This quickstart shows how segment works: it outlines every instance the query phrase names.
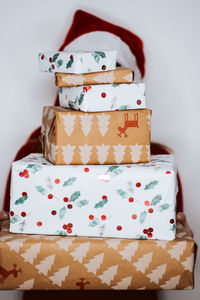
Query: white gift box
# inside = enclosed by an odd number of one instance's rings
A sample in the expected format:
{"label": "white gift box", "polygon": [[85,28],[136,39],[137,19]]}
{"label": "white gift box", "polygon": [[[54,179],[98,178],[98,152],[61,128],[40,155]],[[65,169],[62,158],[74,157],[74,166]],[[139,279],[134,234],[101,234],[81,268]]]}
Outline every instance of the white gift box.
{"label": "white gift box", "polygon": [[127,238],[173,240],[175,236],[175,208],[177,188],[176,173],[173,156],[169,155],[153,155],[150,163],[122,165],[82,165],[56,166],[45,160],[41,154],[32,154],[27,157],[12,164],[11,200],[10,207],[10,232],[18,233],[64,235]]}
{"label": "white gift box", "polygon": [[86,73],[106,71],[113,70],[116,68],[116,57],[117,53],[114,49],[113,51],[104,51],[82,52],[61,52],[39,53],[39,65],[40,71],[44,72],[63,73],[73,73],[77,74]]}
{"label": "white gift box", "polygon": [[119,110],[135,109],[146,108],[145,99],[145,83],[132,83],[128,84],[112,84],[92,85],[88,86],[68,87],[64,87],[58,88],[60,106],[88,112],[108,111]]}

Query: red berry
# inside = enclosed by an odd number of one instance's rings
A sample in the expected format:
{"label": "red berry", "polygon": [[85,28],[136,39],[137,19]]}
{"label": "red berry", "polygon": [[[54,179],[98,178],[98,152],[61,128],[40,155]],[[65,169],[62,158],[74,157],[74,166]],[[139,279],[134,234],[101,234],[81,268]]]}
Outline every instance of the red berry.
{"label": "red berry", "polygon": [[52,193],[51,195],[50,193],[48,196],[49,199],[52,199],[53,197]]}
{"label": "red berry", "polygon": [[10,211],[10,215],[11,217],[14,216],[14,212],[12,211]]}
{"label": "red berry", "polygon": [[129,202],[133,202],[134,200],[133,196],[132,198],[131,196],[129,199]]}
{"label": "red berry", "polygon": [[68,223],[68,227],[71,228],[73,227],[73,224],[72,223]]}
{"label": "red berry", "polygon": [[28,174],[28,170],[26,168],[23,172],[24,174]]}
{"label": "red berry", "polygon": [[105,195],[103,195],[102,198],[103,200],[107,200],[107,196]]}
{"label": "red berry", "polygon": [[165,175],[166,174],[171,174],[171,172],[170,171],[166,171]]}
{"label": "red berry", "polygon": [[174,219],[170,219],[170,223],[173,224],[174,224]]}
{"label": "red berry", "polygon": [[55,183],[58,184],[60,183],[60,180],[59,179],[55,179]]}
{"label": "red berry", "polygon": [[65,229],[66,231],[68,227],[65,223],[63,226],[64,231]]}
{"label": "red berry", "polygon": [[151,208],[149,208],[148,211],[149,213],[153,213],[153,209]]}
{"label": "red berry", "polygon": [[106,65],[102,65],[102,70],[106,70]]}
{"label": "red berry", "polygon": [[153,228],[149,227],[151,228],[148,228],[148,232],[151,233],[153,232]]}
{"label": "red berry", "polygon": [[47,163],[42,163],[43,165],[47,165]]}
{"label": "red berry", "polygon": [[52,210],[51,213],[52,215],[56,215],[57,214],[56,210]]}
{"label": "red berry", "polygon": [[38,227],[42,226],[42,222],[40,221],[38,221],[37,224],[37,226],[40,226]]}
{"label": "red berry", "polygon": [[26,212],[21,212],[21,216],[24,217],[26,216]]}
{"label": "red berry", "polygon": [[149,204],[151,203],[147,200],[143,203],[147,206],[151,205]]}
{"label": "red berry", "polygon": [[106,216],[104,215],[102,215],[101,218],[102,220],[106,220]]}
{"label": "red berry", "polygon": [[68,228],[67,231],[68,233],[72,233],[72,229]]}
{"label": "red berry", "polygon": [[132,219],[135,219],[133,220],[137,219],[137,215],[135,214],[133,214],[132,217]]}
{"label": "red berry", "polygon": [[64,197],[63,200],[64,202],[68,202],[69,200],[69,198],[68,197]]}
{"label": "red berry", "polygon": [[23,177],[24,175],[23,171],[22,173],[21,171],[19,174],[20,177]]}
{"label": "red berry", "polygon": [[92,220],[94,219],[94,216],[93,215],[89,215],[89,219]]}
{"label": "red berry", "polygon": [[24,192],[22,194],[23,198],[25,196],[27,196],[27,194],[28,193]]}
{"label": "red berry", "polygon": [[50,64],[52,62],[52,58],[50,56],[49,60]]}
{"label": "red berry", "polygon": [[143,232],[144,234],[148,234],[148,230],[146,229],[144,229]]}
{"label": "red berry", "polygon": [[43,55],[41,55],[41,59],[43,60],[45,56]]}
{"label": "red berry", "polygon": [[136,187],[139,187],[137,188],[141,187],[141,183],[139,181],[137,184],[136,182]]}
{"label": "red berry", "polygon": [[102,92],[101,95],[102,98],[105,98],[106,97],[106,93],[104,92]]}
{"label": "red berry", "polygon": [[51,66],[54,71],[55,67],[52,63],[52,66]]}
{"label": "red berry", "polygon": [[72,60],[73,59],[73,55],[70,55],[70,59]]}
{"label": "red berry", "polygon": [[69,204],[67,205],[68,209],[72,209],[73,208],[72,204]]}
{"label": "red berry", "polygon": [[25,172],[24,176],[25,178],[29,178],[29,174],[26,174]]}
{"label": "red berry", "polygon": [[85,169],[84,167],[84,172],[87,172],[85,173],[89,172],[89,168],[87,166]]}
{"label": "red berry", "polygon": [[137,104],[139,105],[143,102],[141,100],[137,100]]}
{"label": "red berry", "polygon": [[122,230],[122,226],[120,224],[118,227],[117,225],[117,230],[120,231]]}
{"label": "red berry", "polygon": [[148,238],[152,238],[153,234],[152,236],[152,233],[149,233],[147,234]]}

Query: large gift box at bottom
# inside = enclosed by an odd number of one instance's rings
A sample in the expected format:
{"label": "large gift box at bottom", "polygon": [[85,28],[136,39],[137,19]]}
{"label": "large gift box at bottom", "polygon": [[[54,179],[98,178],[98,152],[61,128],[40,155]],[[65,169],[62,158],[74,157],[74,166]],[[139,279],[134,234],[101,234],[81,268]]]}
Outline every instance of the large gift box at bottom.
{"label": "large gift box at bottom", "polygon": [[0,289],[16,289],[27,290],[31,289],[44,290],[48,289],[53,290],[59,289],[64,290],[74,289],[75,290],[83,289],[87,290],[98,289],[108,290],[145,289],[192,289],[194,285],[194,277],[193,277],[196,248],[196,244],[186,233],[181,224],[177,224],[177,233],[175,241],[163,241],[120,239],[92,238],[47,236],[16,234],[2,232],[0,236]]}
{"label": "large gift box at bottom", "polygon": [[176,173],[174,165],[173,156],[169,155],[153,156],[151,163],[122,165],[56,166],[44,159],[41,154],[32,154],[24,159],[14,162],[12,168],[11,200],[10,204],[11,214],[11,221],[10,232],[25,233],[67,235],[110,237],[171,240],[175,238],[175,222],[176,184]]}
{"label": "large gift box at bottom", "polygon": [[42,127],[42,131],[44,142],[44,156],[53,163],[58,165],[69,164],[105,164],[126,163],[147,162],[150,158],[150,118],[151,112],[149,109],[145,109],[122,111],[116,111],[89,113],[61,108],[62,107],[44,107]]}

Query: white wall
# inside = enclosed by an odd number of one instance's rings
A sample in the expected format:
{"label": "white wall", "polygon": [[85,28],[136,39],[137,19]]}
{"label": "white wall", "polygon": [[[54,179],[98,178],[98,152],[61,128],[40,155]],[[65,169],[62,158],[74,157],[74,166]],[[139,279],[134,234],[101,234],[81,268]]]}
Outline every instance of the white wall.
{"label": "white wall", "polygon": [[[139,35],[144,40],[146,59],[146,70],[147,96],[148,106],[153,109],[152,124],[152,140],[169,145],[174,150],[183,183],[185,209],[190,223],[194,231],[196,239],[199,243],[199,216],[200,212],[199,189],[199,156],[200,142],[199,137],[200,85],[200,62],[199,58],[200,48],[200,20],[199,16],[200,6],[200,0],[139,0],[100,0],[61,0],[57,1],[49,0],[36,0],[32,1],[22,0],[9,0],[0,2],[0,42],[1,101],[0,134],[1,139],[0,156],[0,176],[1,202],[3,198],[3,192],[10,164],[20,146],[24,143],[33,129],[41,124],[42,106],[53,104],[56,93],[53,75],[38,73],[37,53],[41,51],[51,51],[59,48],[71,23],[73,12],[79,7],[108,20],[125,27]],[[199,271],[199,261],[196,270],[196,289],[192,291],[184,291],[160,292],[160,297],[165,300],[186,299],[197,300],[200,290],[198,269]],[[0,294],[0,299],[5,299],[5,292]],[[7,300],[12,299],[11,294],[7,294]],[[17,297],[17,292],[12,292],[13,297]]]}

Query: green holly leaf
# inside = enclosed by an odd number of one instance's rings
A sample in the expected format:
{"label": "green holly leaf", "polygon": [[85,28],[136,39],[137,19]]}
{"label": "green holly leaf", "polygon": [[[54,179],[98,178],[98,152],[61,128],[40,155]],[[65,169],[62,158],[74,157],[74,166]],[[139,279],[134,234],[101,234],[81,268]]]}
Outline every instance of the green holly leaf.
{"label": "green holly leaf", "polygon": [[137,235],[136,237],[137,239],[146,240],[147,238],[147,236],[143,235]]}
{"label": "green holly leaf", "polygon": [[78,203],[78,207],[81,207],[86,205],[90,202],[89,201],[84,199],[85,200],[80,200]]}
{"label": "green holly leaf", "polygon": [[156,195],[152,200],[150,204],[152,206],[156,205],[162,200],[162,196],[160,195]]}
{"label": "green holly leaf", "polygon": [[50,68],[49,66],[48,72],[52,72],[51,66]]}
{"label": "green holly leaf", "polygon": [[130,107],[127,105],[123,105],[119,107],[119,110],[126,110]]}
{"label": "green holly leaf", "polygon": [[84,93],[81,92],[80,96],[78,100],[78,103],[80,106],[83,101],[84,97]]}
{"label": "green holly leaf", "polygon": [[19,221],[19,216],[17,215],[11,218],[10,219],[10,223],[14,224],[15,223]]}
{"label": "green holly leaf", "polygon": [[57,229],[56,234],[62,236],[66,236],[68,234],[64,231],[60,231],[58,230]]}
{"label": "green holly leaf", "polygon": [[114,83],[113,85],[112,83],[112,87],[116,87],[120,85],[118,83]]}
{"label": "green holly leaf", "polygon": [[37,186],[35,187],[37,191],[41,193],[43,195],[47,194],[46,193],[46,189],[41,186]]}
{"label": "green holly leaf", "polygon": [[62,87],[58,87],[58,94],[62,94],[63,88]]}
{"label": "green holly leaf", "polygon": [[29,164],[26,168],[30,169],[30,172],[34,174],[42,169],[42,166],[40,165]]}
{"label": "green holly leaf", "polygon": [[170,231],[174,231],[175,229],[175,224],[172,224],[170,227]]}
{"label": "green holly leaf", "polygon": [[64,61],[60,59],[60,61],[59,59],[56,63],[56,65],[59,69],[60,66],[62,66],[63,62]]}
{"label": "green holly leaf", "polygon": [[103,206],[109,201],[106,199],[104,199],[95,204],[94,208],[103,208]]}
{"label": "green holly leaf", "polygon": [[53,55],[52,62],[55,62],[59,55],[59,53],[56,53]]}
{"label": "green holly leaf", "polygon": [[170,206],[170,205],[166,203],[164,204],[163,204],[158,207],[158,211],[162,212],[163,211],[169,208]]}
{"label": "green holly leaf", "polygon": [[92,227],[94,227],[98,225],[99,224],[99,220],[100,219],[96,218],[95,219],[90,222],[89,221],[89,226]]}
{"label": "green holly leaf", "polygon": [[69,67],[70,69],[74,61],[73,57],[72,59],[71,59],[67,62],[66,66],[67,70]]}
{"label": "green holly leaf", "polygon": [[63,183],[63,186],[67,186],[71,185],[75,182],[77,178],[76,177],[72,177],[70,178]]}
{"label": "green holly leaf", "polygon": [[15,201],[15,205],[23,204],[27,199],[29,197],[25,196],[23,196],[21,197]]}
{"label": "green holly leaf", "polygon": [[122,198],[126,198],[127,197],[127,193],[121,189],[117,189],[116,191]]}
{"label": "green holly leaf", "polygon": [[154,188],[158,183],[159,182],[155,180],[151,182],[145,186],[144,190],[146,190]]}
{"label": "green holly leaf", "polygon": [[106,56],[106,54],[104,52],[100,51],[95,51],[95,53],[99,55],[101,58],[105,58]]}
{"label": "green holly leaf", "polygon": [[73,193],[70,198],[69,202],[73,202],[78,199],[80,195],[80,191],[77,191]]}
{"label": "green holly leaf", "polygon": [[141,213],[139,217],[139,220],[140,224],[143,224],[147,216],[147,212],[145,211]]}
{"label": "green holly leaf", "polygon": [[59,218],[62,219],[64,218],[67,211],[67,209],[64,205],[64,207],[60,209],[59,214]]}
{"label": "green holly leaf", "polygon": [[112,172],[118,168],[120,167],[118,166],[110,166],[107,171],[108,172]]}

